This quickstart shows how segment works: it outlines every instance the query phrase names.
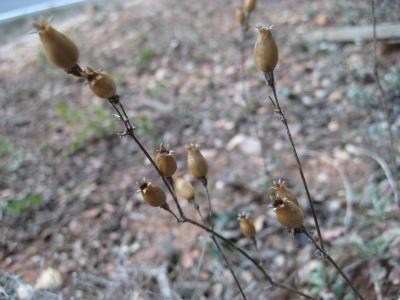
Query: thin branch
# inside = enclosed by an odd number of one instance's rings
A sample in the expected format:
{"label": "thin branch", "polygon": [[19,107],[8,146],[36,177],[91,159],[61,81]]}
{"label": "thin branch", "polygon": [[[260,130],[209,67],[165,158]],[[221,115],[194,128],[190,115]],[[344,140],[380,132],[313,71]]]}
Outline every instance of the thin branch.
{"label": "thin branch", "polygon": [[[219,253],[220,253],[233,277],[238,288],[244,300],[246,300],[247,299],[242,288],[238,279],[230,263],[216,239],[214,234],[211,234],[212,241],[213,241]],[[206,178],[203,178],[201,181],[205,190],[209,206],[209,212],[210,218],[209,222],[210,222],[211,229],[214,233],[213,211],[212,204],[208,187],[208,182]],[[205,224],[199,209],[198,208],[198,212],[204,224]]]}
{"label": "thin branch", "polygon": [[386,94],[381,82],[379,74],[378,65],[377,42],[377,35],[376,31],[377,24],[377,20],[375,12],[375,0],[370,0],[371,4],[371,11],[373,22],[373,45],[374,63],[373,67],[374,71],[374,75],[377,86],[380,93],[380,101],[381,109],[383,110],[388,131],[390,143],[390,158],[392,166],[393,175],[395,179],[395,186],[394,197],[396,202],[400,207],[400,202],[398,190],[397,179],[398,178],[397,173],[396,159],[395,140],[391,125],[391,114],[388,108],[386,98]]}
{"label": "thin branch", "polygon": [[351,288],[356,295],[362,300],[366,300],[365,299],[354,286],[352,282],[343,271],[337,264],[333,258],[322,248],[321,248],[308,231],[307,231],[304,227],[302,232],[303,232],[314,245],[324,256],[324,257],[330,261],[330,262],[336,269],[339,273],[345,280]]}
{"label": "thin branch", "polygon": [[207,179],[203,178],[205,179],[201,180],[202,183],[205,191],[206,192],[206,196],[209,207],[209,218],[210,218],[209,222],[212,230],[214,230],[214,226],[213,217],[214,214],[212,205],[209,191],[208,186]]}
{"label": "thin branch", "polygon": [[272,286],[287,290],[287,291],[298,295],[303,297],[307,299],[316,299],[312,297],[291,287],[273,280],[272,278],[261,265],[244,250],[228,239],[227,239],[220,234],[212,230],[206,226],[201,224],[196,221],[186,217],[183,219],[183,223],[189,223],[195,226],[200,228],[209,233],[228,244],[241,254],[251,262],[252,262],[255,267],[262,273],[264,277]]}
{"label": "thin branch", "polygon": [[[271,277],[261,265],[244,250],[231,241],[227,239],[220,234],[200,223],[185,216],[179,204],[179,200],[165,177],[161,173],[158,167],[149,153],[134,133],[134,128],[131,124],[123,105],[118,96],[109,99],[109,101],[117,113],[118,116],[125,126],[126,131],[120,136],[125,136],[127,135],[131,137],[148,159],[163,181],[174,200],[178,208],[180,215],[179,219],[174,212],[169,208],[165,210],[168,212],[181,223],[189,223],[211,234],[214,238],[216,237],[228,244],[250,261],[258,269],[259,269],[265,278],[272,286],[281,288],[289,292],[303,297],[307,299],[316,299],[291,287],[273,280]],[[83,78],[83,72],[77,72],[72,74],[72,75]]]}
{"label": "thin branch", "polygon": [[303,170],[296,148],[290,131],[286,117],[281,107],[277,96],[273,71],[264,73],[265,80],[267,84],[272,90],[275,101],[270,100],[275,104],[275,110],[278,114],[280,116],[281,120],[284,125],[286,129],[287,136],[289,141],[295,158],[297,163],[298,168],[307,197],[311,210],[318,235],[320,244],[322,249],[324,249],[324,244],[317,217],[309,190],[303,171]]}
{"label": "thin branch", "polygon": [[162,174],[155,162],[149,153],[140,141],[135,135],[134,128],[131,124],[123,105],[118,97],[109,100],[113,107],[116,111],[124,125],[126,129],[123,135],[127,135],[131,137],[139,147],[145,155],[160,176],[171,195],[178,209],[181,218],[183,218],[184,214],[174,191],[167,178],[164,176]]}
{"label": "thin branch", "polygon": [[247,299],[242,288],[238,279],[232,267],[222,249],[217,240],[213,234],[211,234],[212,239],[217,249],[223,258],[225,262],[227,267],[230,271],[231,274],[234,279],[236,284],[239,289],[241,295],[244,300],[248,300]]}

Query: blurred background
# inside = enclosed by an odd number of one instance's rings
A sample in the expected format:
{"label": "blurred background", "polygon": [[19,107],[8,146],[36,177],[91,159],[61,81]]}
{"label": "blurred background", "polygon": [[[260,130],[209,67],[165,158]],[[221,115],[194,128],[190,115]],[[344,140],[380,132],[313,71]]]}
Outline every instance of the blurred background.
{"label": "blurred background", "polygon": [[[188,224],[178,224],[164,211],[149,207],[136,192],[138,182],[144,177],[155,183],[161,182],[138,148],[128,139],[117,136],[122,129],[106,101],[95,97],[84,83],[50,65],[31,24],[41,16],[53,19],[52,24],[73,39],[79,47],[81,65],[104,69],[113,75],[123,102],[141,140],[152,152],[163,142],[176,152],[179,169],[186,173],[186,145],[198,142],[209,163],[209,185],[215,212],[216,230],[260,259],[274,277],[320,299],[356,299],[330,265],[322,260],[303,236],[291,237],[274,218],[268,195],[273,180],[283,178],[299,198],[306,215],[306,226],[314,230],[312,217],[286,134],[267,97],[271,95],[253,61],[252,54],[257,24],[273,24],[280,57],[275,73],[278,93],[297,146],[329,251],[368,299],[400,299],[400,215],[395,196],[398,184],[400,112],[400,0],[374,0],[377,24],[377,65],[390,116],[390,125],[394,134],[396,161],[391,163],[387,121],[380,105],[380,94],[374,72],[371,2],[351,0],[259,0],[250,20],[250,29],[244,41],[246,78],[242,81],[240,52],[241,30],[235,18],[235,8],[243,5],[242,0],[33,1],[3,1],[0,9],[0,299],[240,299],[234,281],[207,235]],[[249,299],[298,299],[282,290],[269,288],[255,268],[230,248],[225,248]],[[255,220],[259,250],[240,234],[236,217],[242,211],[249,212]],[[195,182],[198,201],[205,214],[207,206],[201,185]],[[192,206],[183,202],[183,208],[190,217],[197,218]]]}

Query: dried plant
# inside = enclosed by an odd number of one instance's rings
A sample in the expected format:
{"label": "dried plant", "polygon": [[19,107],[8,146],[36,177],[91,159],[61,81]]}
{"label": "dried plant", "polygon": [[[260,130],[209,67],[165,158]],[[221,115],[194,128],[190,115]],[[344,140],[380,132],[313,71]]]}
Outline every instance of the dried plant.
{"label": "dried plant", "polygon": [[[124,131],[119,135],[122,137],[126,136],[132,139],[149,161],[154,169],[162,180],[167,190],[174,202],[178,213],[174,212],[167,202],[167,198],[162,188],[152,183],[145,180],[139,184],[139,191],[142,195],[146,203],[153,207],[158,207],[163,209],[173,216],[178,223],[182,224],[187,223],[197,227],[208,233],[213,241],[230,271],[240,292],[243,299],[247,299],[237,277],[232,268],[218,241],[219,240],[229,245],[251,262],[263,275],[264,279],[273,287],[278,287],[298,296],[301,296],[308,299],[315,299],[309,295],[276,280],[272,277],[260,263],[243,249],[214,230],[213,217],[213,212],[207,179],[208,171],[207,161],[201,153],[198,146],[191,145],[188,149],[188,154],[187,161],[189,172],[202,183],[205,190],[209,205],[209,221],[210,227],[207,225],[198,208],[197,209],[202,221],[201,223],[186,216],[181,206],[174,186],[179,186],[179,194],[184,195],[183,197],[190,201],[194,200],[194,196],[192,196],[189,185],[184,184],[185,193],[182,190],[182,182],[174,183],[171,179],[175,171],[175,166],[170,162],[164,161],[164,157],[168,157],[173,160],[171,152],[162,146],[156,154],[155,160],[144,146],[136,134],[135,129],[130,120],[119,96],[117,92],[115,83],[111,75],[103,71],[90,68],[82,69],[78,63],[78,57],[67,57],[68,65],[55,62],[52,57],[62,56],[63,48],[54,46],[66,40],[68,41],[72,48],[77,48],[71,40],[57,30],[46,21],[40,20],[35,26],[40,36],[49,32],[55,32],[46,39],[41,38],[46,54],[51,62],[63,69],[68,73],[87,81],[92,92],[101,98],[107,99],[124,126]],[[247,1],[248,14],[255,8],[255,1]]]}
{"label": "dried plant", "polygon": [[280,118],[286,130],[287,136],[292,149],[293,155],[296,161],[301,178],[313,216],[319,239],[318,244],[309,232],[308,232],[303,224],[304,214],[296,198],[285,186],[282,182],[276,183],[273,188],[274,193],[272,197],[274,209],[279,222],[295,234],[300,233],[304,233],[314,245],[321,254],[332,264],[358,297],[363,300],[364,298],[355,287],[352,282],[327,252],[325,249],[321,232],[318,220],[300,160],[291,133],[286,116],[281,106],[277,95],[276,84],[274,77],[274,71],[278,61],[278,48],[272,34],[272,26],[258,26],[259,33],[254,48],[254,59],[259,70],[263,73],[266,84],[272,89],[273,98],[268,97],[275,111]]}

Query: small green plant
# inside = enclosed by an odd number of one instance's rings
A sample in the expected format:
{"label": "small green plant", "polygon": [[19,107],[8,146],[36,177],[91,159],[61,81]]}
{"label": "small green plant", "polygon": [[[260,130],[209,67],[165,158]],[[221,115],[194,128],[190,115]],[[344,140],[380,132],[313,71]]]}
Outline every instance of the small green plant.
{"label": "small green plant", "polygon": [[20,197],[6,201],[4,206],[0,206],[0,211],[4,211],[7,213],[11,213],[16,215],[20,214],[26,210],[38,205],[39,205],[43,202],[43,198],[42,195],[38,194],[33,194],[30,192],[24,192]]}
{"label": "small green plant", "polygon": [[344,281],[342,277],[337,277],[334,269],[328,268],[322,264],[318,264],[314,271],[310,275],[308,279],[309,283],[312,287],[310,291],[311,294],[316,296],[320,295],[325,290],[329,290],[330,286],[337,299],[355,300],[354,293],[350,292],[348,293],[344,293]]}
{"label": "small green plant", "polygon": [[385,253],[390,246],[393,241],[395,237],[391,237],[387,238],[377,237],[370,240],[364,240],[359,237],[355,240],[355,243],[358,248],[360,252],[360,254],[368,259],[376,258],[380,257],[385,254]]}
{"label": "small green plant", "polygon": [[148,68],[150,63],[156,56],[156,52],[151,48],[144,48],[139,54],[135,60],[134,63],[137,68],[141,70],[146,69]]}
{"label": "small green plant", "polygon": [[10,140],[7,138],[2,138],[0,141],[0,158],[7,157],[12,154],[14,149],[12,144]]}
{"label": "small green plant", "polygon": [[6,138],[3,138],[0,142],[0,171],[5,172],[13,172],[17,170],[22,164],[22,163],[26,161],[26,154],[24,151],[20,150],[15,150],[10,140]]}
{"label": "small green plant", "polygon": [[166,88],[166,86],[161,83],[157,83],[151,86],[148,86],[146,89],[146,94],[151,98],[158,98],[165,92]]}

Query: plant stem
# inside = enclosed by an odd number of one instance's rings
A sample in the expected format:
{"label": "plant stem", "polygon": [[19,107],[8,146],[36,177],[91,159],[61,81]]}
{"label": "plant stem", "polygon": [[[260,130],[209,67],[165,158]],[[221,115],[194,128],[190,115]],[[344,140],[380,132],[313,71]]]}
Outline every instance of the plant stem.
{"label": "plant stem", "polygon": [[183,223],[189,223],[204,230],[205,231],[213,235],[228,244],[250,261],[263,275],[268,282],[273,286],[281,288],[286,290],[290,292],[301,296],[307,299],[316,299],[312,297],[293,288],[284,284],[275,281],[257,261],[257,260],[253,258],[244,250],[228,239],[224,237],[220,234],[214,231],[206,226],[199,223],[198,222],[187,217],[184,216]]}
{"label": "plant stem", "polygon": [[289,141],[295,158],[297,163],[298,168],[307,197],[310,206],[314,221],[317,231],[321,248],[324,249],[324,244],[317,217],[309,190],[303,171],[303,170],[296,148],[290,131],[286,117],[281,107],[277,96],[273,71],[271,72],[265,72],[264,75],[266,82],[272,90],[274,98],[274,100],[270,98],[271,101],[275,109],[275,112],[280,116],[281,120],[284,125],[286,129],[287,136]]}
{"label": "plant stem", "polygon": [[[236,275],[234,272],[232,267],[223,251],[215,237],[213,233],[210,235],[217,249],[223,258],[234,279],[237,286],[242,296],[245,300],[247,299]],[[209,215],[210,219],[209,221],[211,228],[212,232],[214,232],[213,211],[210,195],[208,187],[208,182],[207,178],[203,178],[200,180],[202,183],[206,193],[206,197],[208,201],[209,207]],[[200,212],[200,210],[198,207],[198,212],[204,224],[204,221]]]}
{"label": "plant stem", "polygon": [[354,286],[352,282],[343,271],[337,264],[333,258],[322,248],[318,245],[318,243],[314,240],[309,232],[304,228],[303,227],[302,231],[314,245],[330,262],[336,269],[339,273],[345,280],[351,288],[356,295],[362,300],[366,300],[364,298]]}
{"label": "plant stem", "polygon": [[398,190],[397,175],[396,156],[395,145],[395,141],[394,136],[391,125],[391,115],[387,105],[386,96],[385,90],[384,90],[380,79],[378,67],[377,41],[377,36],[376,31],[377,21],[375,11],[375,1],[371,0],[371,11],[373,22],[373,45],[374,63],[373,67],[374,71],[374,76],[378,89],[380,93],[380,102],[381,108],[384,114],[387,125],[390,143],[390,157],[394,179],[395,184],[394,191],[394,197],[396,202],[398,206],[400,206],[400,202]]}
{"label": "plant stem", "polygon": [[[280,283],[273,280],[268,274],[263,267],[259,265],[257,261],[253,258],[245,251],[234,243],[227,239],[222,236],[206,226],[199,223],[189,218],[187,218],[180,207],[179,202],[177,198],[172,189],[165,178],[161,173],[154,161],[138,138],[136,136],[134,133],[134,128],[131,124],[121,102],[111,99],[110,102],[120,118],[124,125],[127,131],[122,134],[122,136],[127,135],[131,137],[148,159],[158,174],[163,180],[175,202],[178,208],[180,215],[179,223],[184,223],[186,222],[198,227],[227,243],[237,250],[240,253],[254,264],[254,266],[260,270],[263,274],[266,280],[272,285],[286,290],[290,292],[304,297],[308,299],[314,299],[314,298],[295,289],[289,286]],[[121,110],[117,106],[122,107]]]}
{"label": "plant stem", "polygon": [[213,213],[214,215],[209,191],[208,187],[208,183],[206,178],[202,178],[201,181],[205,190],[206,194],[207,201],[209,206],[209,218],[210,218],[209,222],[212,230],[214,230]]}
{"label": "plant stem", "polygon": [[[134,128],[131,124],[124,107],[122,104],[118,95],[108,99],[115,110],[118,116],[125,126],[125,131],[119,136],[130,136],[139,147],[140,149],[145,155],[159,175],[161,177],[169,192],[173,198],[181,216],[178,218],[168,205],[163,208],[172,215],[180,223],[189,223],[211,234],[214,238],[216,237],[230,245],[250,261],[261,271],[265,278],[272,286],[280,288],[308,299],[316,299],[291,287],[281,283],[277,282],[271,278],[262,266],[244,250],[212,229],[193,220],[186,217],[180,205],[177,197],[166,178],[163,176],[158,167],[149,153],[134,133]],[[84,72],[78,64],[70,74],[77,77],[85,79]]]}
{"label": "plant stem", "polygon": [[239,289],[241,295],[244,300],[247,300],[243,290],[237,277],[233,270],[233,269],[228,260],[222,249],[217,240],[213,234],[211,234],[211,237],[217,249],[223,258],[231,274],[234,279],[236,284]]}
{"label": "plant stem", "polygon": [[184,214],[182,209],[172,187],[169,182],[167,178],[163,176],[161,172],[153,159],[149,153],[140,141],[135,135],[134,128],[131,124],[123,105],[118,96],[114,99],[110,99],[109,101],[112,105],[115,110],[125,126],[126,131],[121,135],[127,135],[131,137],[139,147],[145,155],[157,172],[163,181],[168,190],[172,196],[175,203],[178,209],[181,218],[183,218]]}

